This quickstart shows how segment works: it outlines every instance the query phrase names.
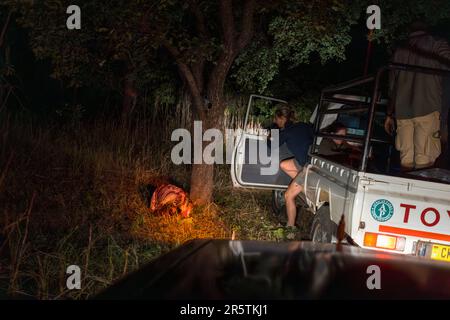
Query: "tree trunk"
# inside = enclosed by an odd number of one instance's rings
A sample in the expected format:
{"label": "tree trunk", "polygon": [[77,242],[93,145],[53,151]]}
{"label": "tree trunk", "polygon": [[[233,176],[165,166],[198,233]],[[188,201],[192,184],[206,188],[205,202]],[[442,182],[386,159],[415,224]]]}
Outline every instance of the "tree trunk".
{"label": "tree trunk", "polygon": [[[209,74],[206,94],[212,105],[211,107],[205,105],[203,99],[204,89],[204,70],[205,56],[201,56],[197,64],[191,67],[184,61],[182,52],[166,39],[162,39],[162,44],[176,60],[179,70],[189,87],[195,114],[193,118],[201,120],[203,125],[203,131],[212,128],[222,129],[222,124],[224,112],[224,99],[223,94],[225,81],[232,64],[238,53],[247,46],[253,35],[253,17],[256,5],[256,0],[248,0],[244,1],[240,32],[237,37],[233,14],[233,0],[221,0],[219,4],[219,15],[223,38],[223,50]],[[214,182],[214,165],[200,164],[193,164],[191,178],[191,199],[198,203],[206,203],[212,201]],[[201,39],[208,39],[208,31],[202,11],[194,4],[189,5],[195,16],[197,28]]]}
{"label": "tree trunk", "polygon": [[[214,179],[214,172],[215,164],[206,164],[192,164],[190,196],[191,198],[196,204],[205,204],[213,201]],[[212,102],[211,110],[204,106],[200,106],[207,109],[207,112],[203,114],[205,118],[199,117],[202,122],[202,131],[204,132],[209,129],[214,128],[221,130],[221,124],[223,119],[224,107],[222,95],[221,93],[218,100]],[[211,142],[204,142],[202,150],[203,152],[204,147]]]}
{"label": "tree trunk", "polygon": [[212,202],[213,197],[214,181],[214,165],[204,164],[192,164],[191,180],[190,197],[195,204],[203,205]]}

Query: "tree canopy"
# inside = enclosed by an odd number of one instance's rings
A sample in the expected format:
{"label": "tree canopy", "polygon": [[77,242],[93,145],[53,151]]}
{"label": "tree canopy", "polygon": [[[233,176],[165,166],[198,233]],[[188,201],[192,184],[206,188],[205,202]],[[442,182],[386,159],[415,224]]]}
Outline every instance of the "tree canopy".
{"label": "tree canopy", "polygon": [[[147,1],[139,0],[85,1],[80,4],[82,15],[82,30],[70,30],[66,29],[67,7],[74,2],[65,0],[24,1],[6,0],[5,4],[14,11],[18,11],[21,24],[28,28],[33,51],[38,59],[50,59],[53,64],[53,77],[66,80],[69,86],[92,85],[100,82],[113,87],[118,74],[130,71],[138,86],[142,87],[153,83],[170,82],[171,77],[178,76],[171,67],[175,54],[177,62],[182,62],[192,68],[208,65],[210,69],[215,65],[224,49],[225,30],[234,35],[246,31],[242,36],[253,36],[245,50],[237,50],[230,81],[234,80],[245,89],[262,92],[277,73],[280,62],[285,60],[293,68],[308,62],[312,54],[318,54],[322,62],[345,59],[345,49],[351,40],[349,29],[364,17],[369,1],[326,0],[300,1],[248,1],[247,6],[237,5],[231,1],[173,0]],[[382,9],[382,28],[373,33],[372,38],[389,45],[405,36],[408,24],[415,19],[422,18],[433,24],[449,17],[450,3],[444,0],[415,0],[408,2],[408,6],[400,6],[401,1],[375,1]],[[256,17],[250,21],[245,19],[249,10]],[[173,56],[170,61],[161,51],[171,52]],[[238,49],[242,46],[245,37],[241,37]],[[244,20],[251,26],[244,30]],[[229,6],[229,12],[221,12]]]}

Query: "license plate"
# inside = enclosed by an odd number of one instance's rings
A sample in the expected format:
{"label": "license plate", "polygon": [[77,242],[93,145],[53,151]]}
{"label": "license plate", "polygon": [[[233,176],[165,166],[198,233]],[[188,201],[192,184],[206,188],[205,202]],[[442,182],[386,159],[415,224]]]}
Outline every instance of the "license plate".
{"label": "license plate", "polygon": [[430,258],[435,260],[446,261],[450,262],[450,246],[448,246],[433,244],[432,247],[431,254]]}

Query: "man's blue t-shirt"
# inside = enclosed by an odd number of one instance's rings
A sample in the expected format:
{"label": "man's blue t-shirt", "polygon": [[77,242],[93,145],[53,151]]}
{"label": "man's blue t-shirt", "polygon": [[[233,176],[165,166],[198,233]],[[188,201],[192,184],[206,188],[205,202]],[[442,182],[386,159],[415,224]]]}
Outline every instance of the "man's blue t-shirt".
{"label": "man's blue t-shirt", "polygon": [[288,122],[285,127],[279,130],[279,143],[280,147],[283,143],[286,143],[288,149],[294,156],[298,163],[302,166],[306,165],[309,148],[313,141],[313,129],[311,125],[306,123],[300,122],[296,123]]}

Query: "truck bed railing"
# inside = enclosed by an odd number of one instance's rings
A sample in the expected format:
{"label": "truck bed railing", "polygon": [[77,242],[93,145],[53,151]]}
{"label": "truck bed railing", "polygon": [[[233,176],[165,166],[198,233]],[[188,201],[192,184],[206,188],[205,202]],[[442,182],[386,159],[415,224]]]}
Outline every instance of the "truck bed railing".
{"label": "truck bed railing", "polygon": [[324,97],[323,100],[323,102],[325,102],[340,103],[350,105],[355,105],[359,106],[363,105],[367,107],[371,106],[369,102],[360,101],[356,100],[351,100],[343,98],[329,97]]}
{"label": "truck bed railing", "polygon": [[355,87],[359,86],[363,84],[372,82],[374,80],[374,76],[372,75],[368,75],[370,76],[366,76],[345,82],[341,84],[327,87],[322,90],[322,93],[326,93],[331,92],[336,93],[336,92]]}
{"label": "truck bed railing", "polygon": [[[317,155],[317,137],[332,138],[352,142],[361,142],[363,145],[362,157],[359,170],[363,172],[367,171],[368,158],[370,154],[370,148],[372,143],[377,143],[392,144],[392,141],[374,138],[373,135],[373,124],[378,106],[384,104],[381,100],[380,87],[380,81],[385,72],[395,70],[403,72],[413,72],[450,77],[450,70],[430,68],[410,65],[392,63],[379,69],[375,75],[364,76],[341,84],[328,87],[322,90],[314,126],[315,135],[311,155]],[[320,124],[324,114],[339,114],[341,113],[368,113],[368,118],[367,125],[362,136],[354,135],[347,135],[343,136],[320,132]],[[366,97],[365,101],[358,101],[354,99],[332,96],[348,89],[355,89],[367,84],[373,84],[371,97]],[[329,103],[337,103],[349,105],[349,108],[333,109],[328,109]]]}
{"label": "truck bed railing", "polygon": [[[329,138],[339,140],[343,140],[353,142],[359,142],[363,143],[365,140],[365,136],[354,135],[348,134],[345,136],[332,134],[326,133],[318,133],[317,135],[318,137]],[[380,143],[391,144],[391,142],[386,140],[374,138],[371,139],[372,142]]]}

